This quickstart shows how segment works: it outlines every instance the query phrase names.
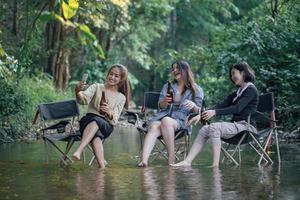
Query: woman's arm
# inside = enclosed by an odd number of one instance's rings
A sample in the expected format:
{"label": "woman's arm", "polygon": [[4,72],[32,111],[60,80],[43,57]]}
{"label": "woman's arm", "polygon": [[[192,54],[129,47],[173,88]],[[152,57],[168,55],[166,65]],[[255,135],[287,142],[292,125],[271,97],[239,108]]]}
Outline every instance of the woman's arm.
{"label": "woman's arm", "polygon": [[[228,102],[230,98],[225,99],[227,100],[226,104],[230,105],[228,107],[222,108],[217,107],[217,109],[210,109],[202,113],[202,119],[207,120],[216,115],[220,115],[237,114],[241,112],[249,103],[252,99],[257,97],[258,95],[256,88],[250,87],[246,89],[240,99],[235,105],[231,105],[232,101],[230,102]],[[226,103],[222,104],[225,105],[225,104]]]}
{"label": "woman's arm", "polygon": [[211,110],[219,109],[227,107],[232,103],[233,99],[236,95],[236,92],[234,92],[229,95],[222,101],[217,104],[211,108],[208,109]]}
{"label": "woman's arm", "polygon": [[160,93],[160,95],[158,103],[159,108],[162,109],[166,108],[169,104],[170,106],[170,104],[172,100],[172,98],[167,95],[167,84],[165,84],[162,89]]}
{"label": "woman's arm", "polygon": [[192,94],[190,94],[188,99],[185,99],[183,104],[182,105],[186,108],[190,110],[195,113],[199,113],[199,112],[201,109],[204,97],[204,94],[202,88],[201,88],[197,85],[195,85],[195,97],[196,98],[192,99]]}
{"label": "woman's arm", "polygon": [[244,92],[237,104],[228,106],[224,108],[219,108],[215,109],[216,115],[221,115],[236,114],[240,113],[249,103],[251,100],[257,97],[258,93],[256,89],[257,88],[252,87],[248,87]]}
{"label": "woman's arm", "polygon": [[194,107],[192,111],[195,113],[199,113],[201,109],[203,102],[204,97],[204,93],[202,88],[200,86],[196,85],[195,88],[196,89],[195,92],[195,97],[194,101],[196,105]]}
{"label": "woman's arm", "polygon": [[82,90],[84,86],[83,82],[81,81],[76,85],[75,89],[75,93],[76,99],[80,104],[88,104],[90,102],[94,95],[96,91],[97,86],[95,85],[97,84],[94,84],[90,86],[84,91],[82,91]]}

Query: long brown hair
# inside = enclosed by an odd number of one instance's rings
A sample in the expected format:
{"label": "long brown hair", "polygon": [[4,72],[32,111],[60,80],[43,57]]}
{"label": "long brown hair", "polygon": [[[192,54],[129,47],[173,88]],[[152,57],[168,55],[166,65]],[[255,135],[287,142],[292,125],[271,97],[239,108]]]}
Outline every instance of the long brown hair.
{"label": "long brown hair", "polygon": [[118,84],[118,91],[123,94],[126,98],[126,102],[124,107],[127,109],[128,109],[130,100],[131,93],[130,86],[128,78],[128,71],[126,67],[124,65],[120,64],[113,64],[109,69],[106,77],[106,79],[113,68],[117,68],[120,69],[121,73],[121,79],[119,83]]}
{"label": "long brown hair", "polygon": [[172,68],[176,65],[177,65],[181,72],[183,76],[184,84],[184,89],[182,93],[184,93],[187,89],[191,89],[192,93],[192,97],[194,100],[196,91],[195,86],[194,76],[187,61],[181,60],[179,61],[177,61],[171,64]]}

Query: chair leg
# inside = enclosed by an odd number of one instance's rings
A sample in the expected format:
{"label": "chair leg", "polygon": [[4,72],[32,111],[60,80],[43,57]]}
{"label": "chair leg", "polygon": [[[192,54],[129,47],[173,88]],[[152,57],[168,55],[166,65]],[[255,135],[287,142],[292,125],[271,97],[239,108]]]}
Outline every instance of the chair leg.
{"label": "chair leg", "polygon": [[222,146],[221,149],[221,150],[226,157],[230,159],[238,166],[239,166],[239,163],[233,158],[231,154],[226,151]]}
{"label": "chair leg", "polygon": [[[256,152],[259,156],[260,156],[264,155],[258,151],[253,144],[249,143],[250,147],[252,147]],[[263,157],[263,158],[266,163],[270,162],[268,160]]]}
{"label": "chair leg", "polygon": [[93,150],[90,145],[88,145],[88,149],[92,152],[93,156],[90,161],[88,165],[91,166],[93,163],[95,159],[95,156]]}
{"label": "chair leg", "polygon": [[66,166],[68,165],[67,160],[64,160],[63,158],[64,154],[63,151],[61,151],[53,141],[47,139],[47,140],[51,145],[52,143],[51,148],[53,148],[53,151],[57,154],[60,159],[60,162],[64,164]]}
{"label": "chair leg", "polygon": [[189,135],[185,135],[184,139],[185,139],[184,153],[184,160],[187,156],[188,152],[188,148],[189,144],[188,145],[189,139]]}
{"label": "chair leg", "polygon": [[269,155],[266,152],[266,151],[268,144],[269,141],[272,136],[273,131],[271,131],[269,135],[265,145],[264,148],[263,148],[255,137],[256,136],[254,136],[250,133],[249,133],[252,138],[258,146],[259,148],[262,152],[262,154],[259,160],[258,165],[261,165],[261,162],[263,158],[261,157],[265,156],[271,163],[272,164],[273,162]]}
{"label": "chair leg", "polygon": [[275,140],[277,149],[278,163],[281,164],[281,159],[279,146],[278,137],[278,133],[276,128],[274,132],[275,132]]}
{"label": "chair leg", "polygon": [[[238,152],[240,155],[240,150],[240,146],[246,136],[246,134],[244,134],[241,138],[240,140],[236,146],[236,147],[231,155],[233,157],[238,150],[239,152]],[[241,162],[241,158],[240,158],[239,159],[240,164]],[[240,156],[239,154],[239,158]]]}
{"label": "chair leg", "polygon": [[238,152],[239,162],[241,165],[241,155],[240,144],[238,147]]}
{"label": "chair leg", "polygon": [[[72,159],[61,150],[54,142],[48,139],[47,140],[51,145],[52,143],[52,145],[57,151],[61,153],[61,155],[57,154],[59,155],[61,160],[65,163],[67,162],[63,159],[62,155],[63,156],[65,156],[67,161],[68,159],[71,163],[72,161]],[[56,150],[55,152],[57,153]]]}
{"label": "chair leg", "polygon": [[[226,149],[223,150],[229,151],[228,150],[230,146],[230,144],[228,144],[226,148]],[[222,159],[221,163],[223,163],[226,157],[224,156]]]}
{"label": "chair leg", "polygon": [[46,165],[47,164],[49,163],[49,157],[48,146],[47,139],[44,139],[45,154]]}
{"label": "chair leg", "polygon": [[[67,158],[66,154],[67,156],[69,152],[73,145],[75,141],[74,142],[74,138],[73,138],[69,141],[68,142],[66,148],[65,155],[63,157],[64,160],[68,159]],[[71,160],[71,164],[73,162],[72,158]]]}

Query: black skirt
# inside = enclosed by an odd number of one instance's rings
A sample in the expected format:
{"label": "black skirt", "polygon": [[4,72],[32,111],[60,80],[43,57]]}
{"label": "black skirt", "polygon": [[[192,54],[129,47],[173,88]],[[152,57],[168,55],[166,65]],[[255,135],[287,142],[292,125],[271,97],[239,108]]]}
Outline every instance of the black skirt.
{"label": "black skirt", "polygon": [[110,124],[106,119],[101,117],[101,116],[91,113],[87,113],[84,117],[81,118],[79,122],[80,126],[80,130],[81,136],[82,136],[85,129],[88,124],[94,121],[97,123],[99,129],[98,130],[96,133],[94,138],[97,137],[98,137],[102,140],[108,137],[109,137],[113,130],[113,125]]}

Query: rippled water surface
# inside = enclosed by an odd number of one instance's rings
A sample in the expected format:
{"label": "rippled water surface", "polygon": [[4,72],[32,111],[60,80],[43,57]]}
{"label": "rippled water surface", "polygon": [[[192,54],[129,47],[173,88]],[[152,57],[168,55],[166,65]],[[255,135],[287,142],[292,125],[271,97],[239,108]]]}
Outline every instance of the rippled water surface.
{"label": "rippled water surface", "polygon": [[[283,162],[280,168],[277,164],[260,167],[256,166],[257,156],[247,148],[242,151],[243,161],[242,166],[238,168],[228,164],[221,164],[220,170],[214,170],[207,167],[211,162],[210,144],[206,145],[205,149],[190,168],[169,168],[164,158],[158,158],[150,162],[150,167],[143,169],[136,167],[139,153],[139,137],[134,128],[118,128],[105,143],[105,156],[109,166],[104,170],[99,170],[96,164],[88,167],[88,160],[84,163],[80,161],[74,163],[68,167],[61,167],[54,152],[50,153],[50,163],[46,164],[44,158],[44,148],[42,140],[29,143],[8,144],[0,146],[0,199],[206,199],[300,199],[300,153],[299,144],[281,144]],[[87,150],[86,160],[90,159],[91,155]]]}

